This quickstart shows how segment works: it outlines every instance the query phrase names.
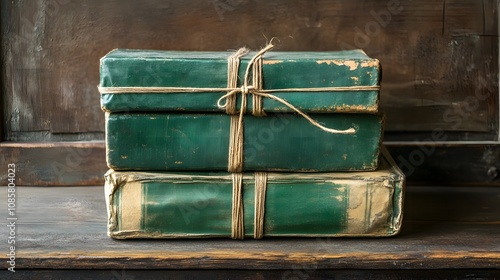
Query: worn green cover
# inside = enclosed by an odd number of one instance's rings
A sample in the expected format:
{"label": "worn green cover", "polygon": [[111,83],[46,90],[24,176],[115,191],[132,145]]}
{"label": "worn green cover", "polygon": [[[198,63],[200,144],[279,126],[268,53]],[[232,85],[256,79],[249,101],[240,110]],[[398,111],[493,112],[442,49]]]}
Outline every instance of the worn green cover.
{"label": "worn green cover", "polygon": [[[233,52],[196,52],[174,51],[134,50],[116,49],[100,60],[100,87],[180,87],[227,88],[227,59]],[[370,58],[361,50],[325,52],[280,52],[270,51],[263,56],[263,89],[273,89],[329,87],[378,86],[380,78],[380,66],[378,60]],[[225,92],[205,93],[143,93],[101,94],[101,105],[103,110],[112,112],[127,111],[222,111],[217,106],[217,101]],[[323,92],[286,92],[275,93],[273,94],[288,101],[304,112],[377,112],[379,90]],[[272,99],[264,98],[263,107],[265,112],[292,112],[289,108]],[[240,86],[249,60],[255,53],[250,53],[242,58],[239,70]],[[248,102],[248,109],[252,107],[252,102]]]}
{"label": "worn green cover", "polygon": [[[314,119],[331,128],[342,129],[355,128],[356,134],[330,134],[316,127],[300,116],[292,114],[271,114],[265,117],[244,116],[244,150],[243,171],[301,171],[305,172],[349,170],[350,171],[376,169],[384,117],[374,114],[314,114]],[[228,158],[230,123],[230,117],[224,114],[130,113],[107,113],[106,118],[106,136],[107,162],[109,167],[116,170],[171,170],[188,171],[215,170],[224,171],[228,170]]]}
{"label": "worn green cover", "polygon": [[[264,237],[275,236],[390,236],[398,233],[402,223],[404,176],[385,151],[379,168],[372,172],[302,173],[268,173],[267,193],[265,203],[264,226]],[[231,237],[232,186],[231,177],[228,173],[210,173],[122,172],[110,170],[106,175],[105,192],[108,209],[108,234],[114,238],[184,238]],[[244,231],[246,237],[252,237],[254,228],[254,177],[252,173],[244,174],[243,185],[244,219]]]}

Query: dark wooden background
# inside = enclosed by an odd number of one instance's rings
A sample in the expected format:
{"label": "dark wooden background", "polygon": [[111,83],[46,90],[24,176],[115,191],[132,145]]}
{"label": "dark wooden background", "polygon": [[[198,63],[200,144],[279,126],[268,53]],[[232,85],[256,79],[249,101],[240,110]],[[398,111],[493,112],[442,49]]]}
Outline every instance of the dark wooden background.
{"label": "dark wooden background", "polygon": [[[361,1],[239,0],[140,1],[128,0],[14,0],[1,2],[2,114],[0,151],[0,164],[17,163],[18,185],[74,185],[101,184],[106,167],[104,153],[104,115],[100,108],[97,88],[99,59],[114,48],[166,49],[183,50],[228,50],[245,46],[255,49],[262,47],[272,36],[279,39],[277,50],[297,50],[312,51],[360,48],[381,61],[383,68],[381,107],[387,114],[385,141],[412,184],[448,185],[465,184],[499,185],[500,153],[499,144],[499,0],[493,0],[365,0]],[[5,183],[5,172],[0,172],[0,185]]]}

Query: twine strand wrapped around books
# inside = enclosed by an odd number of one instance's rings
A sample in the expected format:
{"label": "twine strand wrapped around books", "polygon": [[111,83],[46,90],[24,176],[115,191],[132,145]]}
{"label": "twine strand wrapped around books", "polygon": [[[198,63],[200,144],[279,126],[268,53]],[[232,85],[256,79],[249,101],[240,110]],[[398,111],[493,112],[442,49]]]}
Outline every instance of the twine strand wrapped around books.
{"label": "twine strand wrapped around books", "polygon": [[[243,195],[242,191],[243,181],[243,173],[232,173],[232,215],[231,238],[234,239],[244,239],[245,232],[244,229],[244,218]],[[255,185],[254,228],[254,239],[262,239],[264,235],[265,197],[266,199],[267,179],[268,177],[267,172],[255,172],[254,175]]]}
{"label": "twine strand wrapped around books", "polygon": [[232,212],[231,239],[244,239],[244,221],[243,202],[242,189],[243,181],[242,183],[243,177],[243,173],[232,173]]}

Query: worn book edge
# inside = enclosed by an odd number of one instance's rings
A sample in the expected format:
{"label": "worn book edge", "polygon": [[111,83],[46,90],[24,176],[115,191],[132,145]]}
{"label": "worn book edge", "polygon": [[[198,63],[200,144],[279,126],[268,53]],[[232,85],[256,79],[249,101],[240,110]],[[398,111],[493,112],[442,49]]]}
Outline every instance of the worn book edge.
{"label": "worn book edge", "polygon": [[[384,159],[385,169],[373,172],[347,172],[325,173],[294,173],[293,175],[305,180],[319,181],[323,180],[330,181],[342,180],[343,182],[350,181],[350,186],[357,184],[364,184],[368,181],[382,183],[385,188],[392,188],[389,192],[390,198],[386,200],[384,204],[370,205],[370,212],[376,212],[372,215],[378,215],[377,221],[389,223],[390,227],[386,230],[363,233],[362,232],[376,226],[369,224],[367,229],[366,221],[370,220],[370,216],[366,218],[367,206],[361,201],[355,201],[350,204],[348,215],[349,221],[347,231],[343,233],[327,234],[291,234],[281,235],[265,234],[266,237],[381,237],[394,236],[400,232],[402,223],[405,177],[385,148],[381,146],[381,154]],[[139,238],[199,238],[226,237],[229,235],[186,234],[166,234],[134,230],[140,226],[142,198],[141,192],[142,188],[141,184],[145,181],[176,181],[183,182],[188,181],[207,182],[215,180],[231,181],[231,175],[222,173],[215,175],[196,175],[196,179],[193,179],[193,174],[187,174],[156,172],[122,172],[110,170],[106,173],[105,193],[108,215],[108,236],[118,239]],[[130,191],[124,192],[129,201],[137,201],[121,208],[122,214],[125,213],[128,218],[122,221],[121,230],[117,232],[118,220],[118,211],[114,199],[116,190],[125,185]],[[367,189],[366,194],[371,196],[367,202],[378,201],[372,196],[385,195],[379,185],[375,185],[369,193]],[[282,173],[268,173],[270,181],[277,182],[284,178]],[[359,199],[363,197],[359,192],[359,188],[350,188],[349,191],[356,191],[348,196]],[[244,181],[253,181],[253,174],[244,174]],[[290,174],[287,175],[286,181],[290,179]],[[360,220],[365,224],[359,224]],[[377,187],[379,190],[374,191]],[[364,218],[360,219],[363,214]],[[360,207],[355,205],[365,206]]]}

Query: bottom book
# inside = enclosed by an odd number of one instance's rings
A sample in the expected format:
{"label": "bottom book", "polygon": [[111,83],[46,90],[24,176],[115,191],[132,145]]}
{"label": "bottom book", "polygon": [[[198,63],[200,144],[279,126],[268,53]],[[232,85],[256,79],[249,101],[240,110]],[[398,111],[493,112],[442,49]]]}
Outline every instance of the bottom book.
{"label": "bottom book", "polygon": [[116,239],[139,238],[198,238],[229,237],[240,239],[246,237],[259,239],[263,237],[317,237],[321,236],[356,237],[380,237],[396,235],[400,230],[402,221],[404,186],[405,178],[386,150],[382,149],[379,168],[375,171],[367,172],[305,173],[262,173],[229,174],[224,172],[204,173],[139,172],[109,171],[106,174],[105,192],[108,212],[108,235]]}

